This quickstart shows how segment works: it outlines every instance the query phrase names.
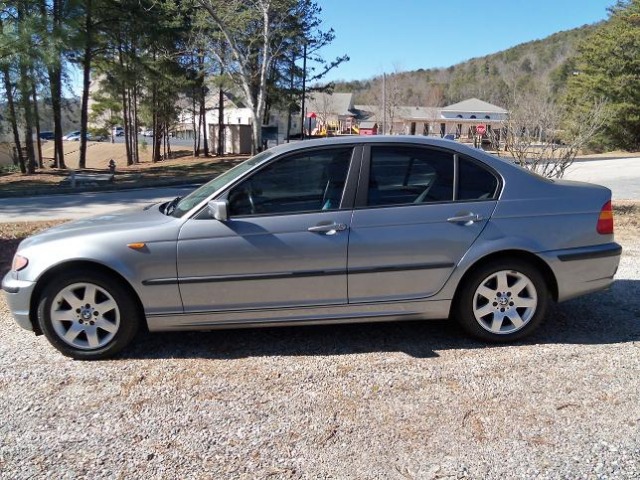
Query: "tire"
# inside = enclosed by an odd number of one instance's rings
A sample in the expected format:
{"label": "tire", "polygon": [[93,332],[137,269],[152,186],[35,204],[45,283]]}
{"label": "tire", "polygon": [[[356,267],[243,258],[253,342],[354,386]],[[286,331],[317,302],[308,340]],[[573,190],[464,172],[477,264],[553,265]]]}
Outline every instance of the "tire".
{"label": "tire", "polygon": [[111,357],[127,346],[135,336],[140,324],[140,316],[136,303],[127,289],[121,286],[115,278],[101,272],[71,271],[54,279],[43,291],[38,304],[38,321],[42,331],[50,343],[65,356],[80,360],[96,360]]}
{"label": "tire", "polygon": [[470,272],[461,285],[455,306],[455,317],[464,330],[471,335],[485,341],[500,343],[506,343],[526,337],[539,327],[546,315],[550,299],[549,289],[540,271],[527,262],[517,259],[501,259],[486,264]]}

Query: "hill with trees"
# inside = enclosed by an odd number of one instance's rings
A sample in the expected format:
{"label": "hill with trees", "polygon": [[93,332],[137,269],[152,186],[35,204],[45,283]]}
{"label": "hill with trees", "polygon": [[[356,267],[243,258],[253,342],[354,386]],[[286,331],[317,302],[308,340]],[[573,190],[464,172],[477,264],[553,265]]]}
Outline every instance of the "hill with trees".
{"label": "hill with trees", "polygon": [[[508,107],[512,102],[512,96],[515,91],[530,90],[542,84],[548,85],[551,93],[556,98],[564,91],[568,79],[574,72],[578,45],[595,32],[600,24],[595,24],[553,34],[546,38],[521,44],[503,51],[470,60],[445,68],[426,69],[404,72],[393,72],[386,75],[387,87],[391,86],[402,92],[401,104],[427,106],[442,106],[458,102],[465,99],[476,97],[497,105]],[[334,92],[351,92],[355,94],[354,102],[361,104],[376,103],[379,99],[382,88],[382,76],[370,79],[345,82],[345,81],[334,82]]]}

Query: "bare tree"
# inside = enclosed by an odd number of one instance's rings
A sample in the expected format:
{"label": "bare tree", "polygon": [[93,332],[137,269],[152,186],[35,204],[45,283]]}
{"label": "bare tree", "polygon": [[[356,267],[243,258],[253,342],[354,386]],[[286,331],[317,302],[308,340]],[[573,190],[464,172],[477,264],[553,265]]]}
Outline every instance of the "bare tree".
{"label": "bare tree", "polygon": [[405,90],[402,86],[398,67],[395,67],[394,73],[386,76],[379,89],[374,90],[374,101],[379,107],[382,118],[386,119],[385,130],[382,134],[394,135],[394,123],[398,116],[401,105],[406,102]]}
{"label": "bare tree", "polygon": [[278,25],[283,11],[274,7],[272,0],[256,0],[246,4],[251,6],[240,16],[243,4],[236,1],[198,0],[199,4],[205,9],[214,25],[222,34],[226,42],[226,47],[232,58],[232,62],[225,61],[215,49],[211,52],[219,62],[225,64],[228,73],[236,82],[243,94],[243,98],[252,112],[253,153],[257,152],[261,144],[261,125],[266,105],[267,76],[275,55],[279,54],[280,45],[274,45],[275,37],[282,38],[278,33]]}
{"label": "bare tree", "polygon": [[574,161],[577,154],[603,126],[606,119],[606,105],[604,101],[596,102],[591,110],[569,119],[562,107],[552,100],[534,93],[514,95],[514,101],[507,119],[502,122],[500,133],[492,132],[494,143],[500,134],[505,145],[505,149],[513,158],[517,164],[543,176],[550,178],[560,178]]}
{"label": "bare tree", "polygon": [[[312,112],[316,113],[316,126],[319,133],[322,126],[327,132],[331,115],[338,112],[332,112],[333,108],[331,97],[332,93],[322,92],[317,92],[309,99],[309,106]],[[309,136],[311,135],[311,131],[309,131]]]}

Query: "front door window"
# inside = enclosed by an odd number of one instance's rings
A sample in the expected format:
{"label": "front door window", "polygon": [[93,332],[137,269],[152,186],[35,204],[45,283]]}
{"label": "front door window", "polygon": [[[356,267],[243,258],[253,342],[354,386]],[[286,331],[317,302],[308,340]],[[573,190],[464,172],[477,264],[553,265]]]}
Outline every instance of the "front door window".
{"label": "front door window", "polygon": [[325,149],[291,156],[277,161],[267,166],[232,189],[229,194],[230,216],[235,217],[253,215],[265,215],[302,213],[337,210],[340,205],[352,153],[352,147],[347,148]]}

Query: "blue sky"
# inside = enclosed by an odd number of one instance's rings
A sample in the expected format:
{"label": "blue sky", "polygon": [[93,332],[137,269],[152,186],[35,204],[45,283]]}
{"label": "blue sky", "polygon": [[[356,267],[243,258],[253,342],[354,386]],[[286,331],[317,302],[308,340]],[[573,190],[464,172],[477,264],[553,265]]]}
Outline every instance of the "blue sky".
{"label": "blue sky", "polygon": [[332,27],[336,34],[335,42],[323,49],[322,54],[326,60],[347,53],[351,59],[327,75],[326,80],[347,79],[366,79],[384,72],[392,72],[396,67],[400,70],[414,70],[420,68],[446,67],[468,59],[500,51],[524,42],[543,38],[553,33],[607,19],[607,7],[614,4],[616,0],[494,0],[488,1],[448,0],[317,0],[322,9],[323,29]]}

